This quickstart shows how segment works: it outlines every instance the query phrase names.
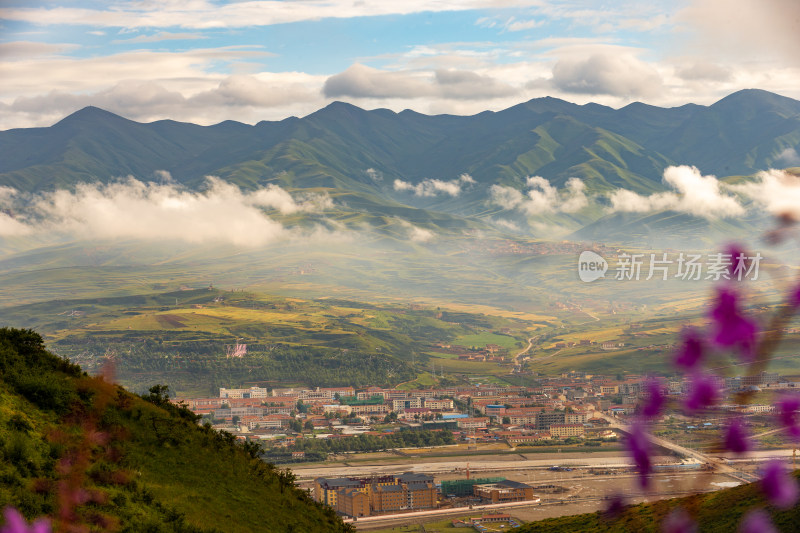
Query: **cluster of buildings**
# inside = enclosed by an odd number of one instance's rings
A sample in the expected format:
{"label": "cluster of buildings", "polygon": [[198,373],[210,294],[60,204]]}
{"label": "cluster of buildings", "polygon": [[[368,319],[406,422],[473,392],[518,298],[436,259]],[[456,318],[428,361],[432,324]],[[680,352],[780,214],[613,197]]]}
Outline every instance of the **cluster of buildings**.
{"label": "cluster of buildings", "polygon": [[[627,415],[634,413],[645,390],[643,376],[627,376],[623,380],[571,371],[556,378],[539,378],[530,386],[477,385],[416,390],[406,390],[372,387],[357,390],[352,387],[306,388],[272,388],[253,387],[236,389],[221,388],[217,398],[186,398],[178,400],[196,413],[209,417],[217,427],[231,431],[241,438],[256,439],[284,438],[283,445],[290,446],[295,440],[289,433],[302,433],[297,429],[316,430],[317,438],[340,438],[361,433],[384,434],[372,428],[376,424],[390,422],[406,427],[454,432],[459,439],[478,442],[503,440],[513,446],[552,439],[582,438],[590,432],[595,436],[605,436],[600,430],[607,424],[602,414]],[[790,388],[800,384],[788,383],[775,373],[763,372],[754,376],[718,378],[717,386],[730,392],[756,388]],[[686,379],[664,379],[666,392],[675,395],[686,394],[690,387]],[[770,412],[771,405],[729,406],[724,408],[752,412]]]}
{"label": "cluster of buildings", "polygon": [[[393,513],[437,508],[442,490],[435,484],[433,476],[408,472],[400,475],[375,476],[368,478],[349,477],[335,478],[327,478],[321,477],[314,480],[314,498],[321,503],[328,505],[341,514],[354,517],[360,517],[386,513]],[[472,483],[472,496],[486,503],[503,503],[536,500],[532,487],[524,483],[501,478],[491,483]]]}
{"label": "cluster of buildings", "polygon": [[329,506],[339,513],[355,517],[370,516],[371,514],[413,510],[431,509],[437,507],[437,492],[433,477],[424,474],[407,473],[400,475],[391,475],[368,478],[317,478],[314,482],[314,499]]}

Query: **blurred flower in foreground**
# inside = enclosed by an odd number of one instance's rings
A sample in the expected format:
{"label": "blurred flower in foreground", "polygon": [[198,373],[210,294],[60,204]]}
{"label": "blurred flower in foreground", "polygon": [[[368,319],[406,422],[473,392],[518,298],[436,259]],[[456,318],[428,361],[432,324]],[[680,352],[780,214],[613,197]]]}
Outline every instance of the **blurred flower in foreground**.
{"label": "blurred flower in foreground", "polygon": [[777,460],[772,460],[766,464],[761,482],[762,488],[770,503],[780,509],[787,509],[793,506],[798,500],[798,489],[797,482],[793,476],[788,473],[781,461]]}
{"label": "blurred flower in foreground", "polygon": [[757,329],[755,323],[742,315],[739,308],[738,295],[730,289],[723,288],[718,291],[716,302],[711,312],[711,316],[714,322],[714,332],[713,341],[719,346],[728,348],[735,347],[740,348],[743,354],[749,358],[754,355]]}
{"label": "blurred flower in foreground", "polygon": [[738,529],[738,533],[778,533],[777,529],[774,526],[767,512],[762,509],[755,509],[747,512],[742,519]]}
{"label": "blurred flower in foreground", "polygon": [[639,482],[642,488],[647,488],[649,481],[649,476],[652,466],[649,454],[649,441],[643,424],[637,422],[631,426],[630,433],[626,441],[626,445],[631,456],[639,471]]}
{"label": "blurred flower in foreground", "polygon": [[669,513],[664,519],[661,526],[661,531],[664,533],[693,533],[697,531],[697,524],[694,522],[685,509],[678,507]]}
{"label": "blurred flower in foreground", "polygon": [[798,423],[797,410],[800,409],[800,397],[796,394],[784,394],[776,403],[776,407],[778,411],[778,417],[781,424],[792,438],[796,440],[800,440],[800,424]]}
{"label": "blurred flower in foreground", "polygon": [[648,380],[645,384],[645,390],[647,397],[642,409],[642,415],[646,417],[656,417],[660,415],[666,402],[666,398],[663,392],[663,385],[662,381],[656,378]]}
{"label": "blurred flower in foreground", "polygon": [[745,453],[750,450],[750,444],[746,427],[743,420],[739,417],[735,417],[730,422],[725,430],[724,441],[725,448],[735,453],[740,454]]}
{"label": "blurred flower in foreground", "polygon": [[683,368],[687,370],[691,370],[695,368],[701,360],[705,351],[704,343],[701,336],[698,331],[692,328],[687,330],[684,334],[683,343],[675,359],[675,364],[679,367]]}
{"label": "blurred flower in foreground", "polygon": [[5,525],[0,529],[0,533],[51,533],[51,527],[49,521],[44,518],[39,519],[29,526],[22,515],[15,509],[7,506],[4,510]]}
{"label": "blurred flower in foreground", "polygon": [[685,403],[685,407],[690,411],[695,411],[713,405],[718,400],[719,392],[716,383],[712,376],[707,374],[698,372],[691,377],[690,391]]}
{"label": "blurred flower in foreground", "polygon": [[608,498],[608,504],[605,511],[604,516],[611,519],[617,518],[623,512],[625,507],[625,503],[622,495],[618,493],[614,493],[611,497]]}

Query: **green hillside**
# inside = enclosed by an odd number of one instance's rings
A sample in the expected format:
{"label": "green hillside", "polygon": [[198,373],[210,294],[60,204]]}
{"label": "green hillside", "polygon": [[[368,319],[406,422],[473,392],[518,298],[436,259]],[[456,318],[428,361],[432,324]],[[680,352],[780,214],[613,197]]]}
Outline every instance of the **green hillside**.
{"label": "green hillside", "polygon": [[[621,513],[614,517],[610,517],[601,512],[543,520],[530,523],[517,530],[521,533],[599,533],[660,532],[663,519],[675,508],[683,507],[698,524],[700,533],[727,533],[736,531],[742,517],[748,510],[761,507],[767,510],[779,531],[788,532],[797,531],[797,525],[800,521],[800,505],[785,511],[778,511],[767,505],[757,482],[716,492],[626,507]],[[794,475],[800,478],[800,470]]]}
{"label": "green hillside", "polygon": [[236,444],[233,438],[196,425],[194,414],[167,403],[163,390],[156,388],[143,399],[101,379],[87,376],[77,367],[45,351],[40,337],[30,330],[0,329],[0,506],[13,505],[29,519],[44,515],[87,526],[89,531],[158,532],[271,532],[350,531],[332,512],[318,505],[304,492],[294,488],[291,474],[252,457],[253,449]]}

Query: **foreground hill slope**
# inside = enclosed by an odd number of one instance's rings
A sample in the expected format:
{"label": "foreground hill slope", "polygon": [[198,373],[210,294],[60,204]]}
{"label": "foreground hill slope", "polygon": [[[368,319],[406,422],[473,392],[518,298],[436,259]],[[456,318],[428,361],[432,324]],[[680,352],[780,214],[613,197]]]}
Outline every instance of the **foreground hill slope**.
{"label": "foreground hill slope", "polygon": [[144,399],[99,378],[88,377],[77,367],[45,351],[40,335],[31,331],[4,328],[0,330],[0,506],[13,505],[29,519],[47,514],[57,522],[86,525],[90,531],[225,532],[263,531],[267,532],[350,531],[331,510],[320,507],[305,493],[293,487],[292,475],[254,458],[255,450],[236,444],[231,436],[196,426],[194,414],[169,404],[163,389],[156,388]]}

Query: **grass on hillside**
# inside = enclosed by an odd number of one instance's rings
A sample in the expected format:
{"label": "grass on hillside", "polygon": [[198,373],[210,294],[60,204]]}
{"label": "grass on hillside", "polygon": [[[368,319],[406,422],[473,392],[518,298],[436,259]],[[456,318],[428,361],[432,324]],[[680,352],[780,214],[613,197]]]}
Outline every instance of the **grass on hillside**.
{"label": "grass on hillside", "polygon": [[63,516],[64,501],[71,501],[75,494],[87,494],[90,501],[74,506],[69,522],[86,524],[87,531],[162,532],[263,532],[349,531],[333,512],[312,501],[306,493],[293,487],[293,475],[257,459],[257,447],[237,445],[233,436],[197,426],[194,414],[169,404],[162,390],[151,391],[146,400],[102,379],[86,376],[79,368],[45,351],[40,337],[29,330],[0,329],[0,506],[13,505],[29,519],[42,515]]}

